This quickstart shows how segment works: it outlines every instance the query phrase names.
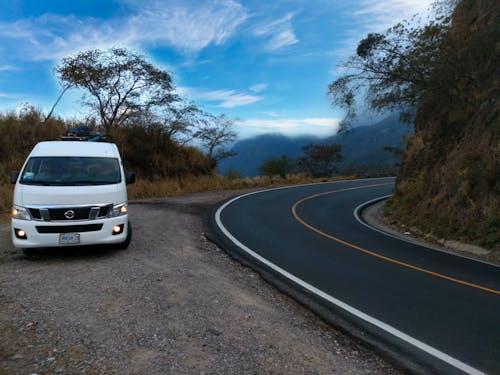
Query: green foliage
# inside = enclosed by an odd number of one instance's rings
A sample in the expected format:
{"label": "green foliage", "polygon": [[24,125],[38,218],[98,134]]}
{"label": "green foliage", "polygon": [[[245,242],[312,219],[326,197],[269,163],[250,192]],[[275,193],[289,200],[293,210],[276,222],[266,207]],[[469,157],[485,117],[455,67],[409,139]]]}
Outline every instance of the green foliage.
{"label": "green foliage", "polygon": [[442,40],[449,26],[449,19],[444,18],[437,21],[433,21],[421,28],[412,26],[412,22],[406,21],[397,24],[382,34],[378,33],[371,33],[359,43],[355,54],[342,63],[347,73],[330,83],[328,91],[334,105],[346,110],[345,120],[341,123],[341,130],[345,130],[356,114],[356,96],[365,95],[366,102],[373,109],[378,110],[401,111],[404,119],[410,119],[409,114],[420,102],[425,92],[431,89],[429,83],[435,63],[438,59]]}
{"label": "green foliage", "polygon": [[303,156],[298,160],[299,169],[304,172],[314,177],[328,177],[333,175],[337,168],[337,164],[342,161],[342,156],[341,154],[342,146],[338,144],[317,145],[311,144],[310,145],[303,147]]}
{"label": "green foliage", "polygon": [[498,39],[500,41],[500,3],[492,0],[480,1],[462,0],[454,13],[452,26],[441,42],[438,56],[434,62],[427,89],[416,114],[416,133],[409,143],[401,167],[396,194],[391,207],[392,216],[407,225],[413,225],[440,238],[450,238],[472,242],[494,249],[500,250],[500,80]]}
{"label": "green foliage", "polygon": [[297,159],[292,159],[283,154],[280,158],[271,158],[266,160],[260,167],[261,174],[265,176],[279,176],[286,179],[290,174],[297,173],[302,173],[310,176],[314,178],[330,177],[336,172],[338,164],[343,160],[341,154],[342,146],[338,144],[310,144],[302,148],[303,152],[302,156]]}
{"label": "green foliage", "polygon": [[399,171],[395,195],[387,209],[392,218],[406,225],[441,238],[469,241],[498,250],[500,242],[500,100],[499,42],[500,38],[500,2],[493,0],[443,0],[434,6],[444,14],[426,25],[412,28],[408,22],[396,25],[383,34],[370,34],[360,42],[356,53],[345,64],[349,72],[330,84],[329,90],[333,103],[347,109],[347,120],[355,114],[355,104],[352,98],[358,93],[365,93],[370,107],[378,110],[415,109],[415,134],[408,142]]}
{"label": "green foliage", "polygon": [[279,175],[282,178],[286,178],[290,174],[296,169],[296,161],[287,157],[286,155],[283,155],[279,158],[271,158],[266,160],[260,167],[260,171],[262,175],[267,176],[275,176]]}

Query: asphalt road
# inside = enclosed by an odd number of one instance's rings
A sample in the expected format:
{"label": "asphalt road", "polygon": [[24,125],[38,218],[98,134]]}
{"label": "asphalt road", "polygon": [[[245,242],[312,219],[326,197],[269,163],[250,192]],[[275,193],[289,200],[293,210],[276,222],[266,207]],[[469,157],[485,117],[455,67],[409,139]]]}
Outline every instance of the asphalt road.
{"label": "asphalt road", "polygon": [[490,265],[430,249],[380,233],[360,223],[353,213],[358,206],[368,201],[392,193],[394,180],[387,178],[358,180],[300,186],[263,191],[234,198],[215,209],[212,218],[215,235],[221,246],[247,259],[258,268],[264,269],[315,298],[329,310],[347,320],[373,343],[373,338],[391,353],[413,363],[416,369],[440,373],[477,373],[500,374],[500,267]]}

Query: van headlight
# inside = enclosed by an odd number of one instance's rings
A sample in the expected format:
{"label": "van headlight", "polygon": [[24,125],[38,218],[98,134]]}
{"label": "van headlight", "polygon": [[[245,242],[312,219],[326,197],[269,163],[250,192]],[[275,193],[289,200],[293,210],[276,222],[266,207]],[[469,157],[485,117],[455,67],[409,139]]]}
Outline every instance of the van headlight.
{"label": "van headlight", "polygon": [[128,207],[127,203],[121,203],[123,204],[114,205],[107,215],[108,218],[122,216],[122,215],[126,215],[128,212]]}
{"label": "van headlight", "polygon": [[18,206],[14,206],[11,211],[11,217],[16,219],[23,220],[31,220],[31,216],[27,209],[23,207]]}

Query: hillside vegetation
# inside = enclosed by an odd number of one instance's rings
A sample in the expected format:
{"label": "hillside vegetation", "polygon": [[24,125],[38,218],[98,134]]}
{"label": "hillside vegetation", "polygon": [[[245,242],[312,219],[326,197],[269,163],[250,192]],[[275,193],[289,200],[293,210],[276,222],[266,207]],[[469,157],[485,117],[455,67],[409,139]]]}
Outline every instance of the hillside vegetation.
{"label": "hillside vegetation", "polygon": [[402,120],[414,122],[414,135],[409,141],[399,170],[395,195],[385,210],[397,221],[431,235],[446,239],[472,242],[498,250],[500,245],[500,3],[496,0],[436,0],[433,5],[434,13],[424,22],[403,21],[381,33],[370,33],[359,43],[355,53],[342,63],[343,74],[328,85],[328,93],[334,105],[344,109],[346,114],[341,129],[349,129],[361,105],[377,111],[399,111]]}
{"label": "hillside vegetation", "polygon": [[[266,177],[240,178],[236,175],[221,176],[215,172],[213,160],[209,155],[194,147],[183,145],[170,137],[164,127],[129,125],[110,130],[110,140],[118,144],[126,169],[135,171],[138,176],[136,183],[128,186],[129,199],[140,199],[183,195],[207,191],[252,188],[320,181],[304,175],[296,175],[283,178],[278,176]],[[40,111],[28,106],[19,113],[0,114],[0,196],[0,223],[8,221],[12,203],[13,185],[8,182],[11,171],[20,169],[28,154],[37,142],[49,140],[59,140],[66,129],[74,127],[79,124],[53,117],[46,120]]]}
{"label": "hillside vegetation", "polygon": [[[151,181],[168,178],[179,180],[200,176],[210,176],[213,171],[213,164],[208,156],[196,148],[184,146],[169,138],[167,134],[160,128],[155,127],[127,126],[111,130],[110,138],[119,146],[126,168],[136,171],[140,180]],[[10,172],[14,170],[20,170],[25,159],[36,143],[48,140],[59,140],[66,129],[78,125],[58,118],[51,118],[45,121],[41,112],[32,107],[27,107],[18,114],[14,113],[0,114],[0,216],[5,218],[10,210],[12,197],[13,186],[9,184]]]}
{"label": "hillside vegetation", "polygon": [[395,196],[388,208],[392,216],[402,222],[439,237],[473,241],[481,245],[500,250],[500,2],[493,0],[462,0],[453,14],[451,26],[441,45],[439,59],[436,64],[430,81],[433,87],[427,90],[418,108],[415,124],[415,134],[409,143],[400,169]]}

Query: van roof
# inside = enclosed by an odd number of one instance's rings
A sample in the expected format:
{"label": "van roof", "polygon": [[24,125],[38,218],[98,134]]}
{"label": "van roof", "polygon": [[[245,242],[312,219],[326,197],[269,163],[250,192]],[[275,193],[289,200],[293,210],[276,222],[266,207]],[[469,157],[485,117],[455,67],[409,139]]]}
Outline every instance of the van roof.
{"label": "van roof", "polygon": [[100,142],[76,141],[45,141],[37,144],[33,149],[30,155],[33,156],[77,156],[112,157],[119,158],[119,153],[116,145],[112,143]]}

